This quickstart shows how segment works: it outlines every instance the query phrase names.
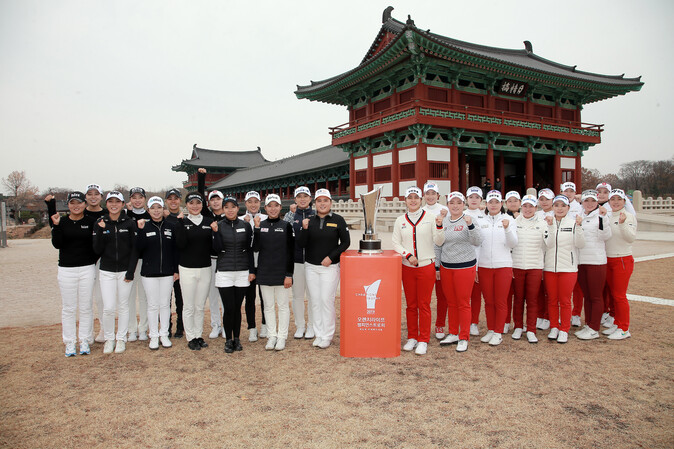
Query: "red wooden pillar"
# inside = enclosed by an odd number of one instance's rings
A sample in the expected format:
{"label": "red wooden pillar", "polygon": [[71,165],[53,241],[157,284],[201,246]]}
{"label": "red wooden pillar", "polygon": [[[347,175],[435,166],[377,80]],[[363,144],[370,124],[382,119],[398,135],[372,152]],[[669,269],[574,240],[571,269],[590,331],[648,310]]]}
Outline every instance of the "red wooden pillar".
{"label": "red wooden pillar", "polygon": [[553,191],[558,193],[561,185],[561,157],[559,153],[560,152],[556,152],[554,156],[553,179]]}
{"label": "red wooden pillar", "polygon": [[427,144],[419,142],[416,148],[416,174],[417,186],[422,187],[429,177],[429,170],[427,158]]}
{"label": "red wooden pillar", "polygon": [[499,152],[498,167],[498,177],[500,178],[501,184],[501,191],[503,195],[506,191],[505,178],[505,169],[504,156],[503,152]]}
{"label": "red wooden pillar", "polygon": [[486,178],[490,183],[493,190],[494,186],[494,155],[492,146],[489,144],[487,149],[486,156]]}
{"label": "red wooden pillar", "polygon": [[367,157],[367,190],[368,192],[373,190],[374,186],[374,176],[373,157],[372,152],[368,150],[369,151]]}
{"label": "red wooden pillar", "polygon": [[393,148],[392,153],[392,164],[391,168],[392,172],[391,174],[392,186],[392,197],[400,197],[399,186],[399,154],[397,148]]}
{"label": "red wooden pillar", "polygon": [[461,190],[460,185],[460,179],[459,175],[460,169],[460,162],[458,154],[458,146],[454,145],[451,147],[450,160],[451,175],[450,180],[450,191],[454,191]]}
{"label": "red wooden pillar", "polygon": [[466,157],[464,152],[462,151],[459,156],[459,190],[463,193],[467,192],[466,173]]}
{"label": "red wooden pillar", "polygon": [[581,152],[579,151],[575,159],[575,168],[574,179],[576,186],[576,190],[578,193],[582,192],[582,177],[581,156]]}
{"label": "red wooden pillar", "polygon": [[353,155],[350,155],[350,161],[349,178],[350,176],[349,195],[350,199],[354,200],[355,202],[355,194],[356,176],[354,159]]}
{"label": "red wooden pillar", "polygon": [[533,156],[532,149],[528,148],[526,155],[525,172],[525,189],[531,188],[534,186],[533,177]]}

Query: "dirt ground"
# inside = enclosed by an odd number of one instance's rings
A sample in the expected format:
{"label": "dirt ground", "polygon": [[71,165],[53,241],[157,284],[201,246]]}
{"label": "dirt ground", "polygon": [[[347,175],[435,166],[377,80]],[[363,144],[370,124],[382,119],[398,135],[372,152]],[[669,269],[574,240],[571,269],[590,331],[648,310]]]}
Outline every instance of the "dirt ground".
{"label": "dirt ground", "polygon": [[[674,448],[674,343],[662,335],[674,319],[674,307],[641,303],[631,303],[633,337],[625,341],[596,340],[584,343],[572,337],[566,345],[548,342],[540,330],[537,346],[505,336],[503,345],[493,348],[472,337],[467,353],[459,354],[451,347],[440,347],[433,339],[426,357],[405,353],[394,359],[347,359],[339,356],[339,334],[327,351],[313,348],[310,341],[291,339],[285,352],[265,352],[263,340],[245,344],[242,353],[224,354],[224,339],[208,340],[210,347],[198,352],[188,350],[185,341],[174,340],[174,348],[150,351],[144,342],[129,343],[125,354],[102,355],[102,344],[94,344],[91,355],[64,358],[60,323],[60,314],[54,253],[37,241],[0,251],[0,401],[0,448],[120,447],[177,448],[191,447],[408,448],[464,447],[479,448],[561,447]],[[672,299],[674,258],[638,263],[630,287],[631,293]],[[15,321],[21,316],[34,316],[20,324]],[[403,312],[403,339],[407,330]]]}

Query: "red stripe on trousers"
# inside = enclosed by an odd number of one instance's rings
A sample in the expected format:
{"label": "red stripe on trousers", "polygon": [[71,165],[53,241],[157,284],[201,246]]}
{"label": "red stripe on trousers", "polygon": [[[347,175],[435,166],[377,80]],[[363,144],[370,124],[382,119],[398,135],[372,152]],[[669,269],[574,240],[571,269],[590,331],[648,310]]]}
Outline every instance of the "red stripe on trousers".
{"label": "red stripe on trousers", "polygon": [[406,299],[406,313],[408,332],[408,339],[414,339],[420,342],[428,342],[430,338],[431,318],[431,308],[430,310],[431,297],[436,278],[435,267],[433,263],[423,267],[414,267],[402,266],[402,281]]}

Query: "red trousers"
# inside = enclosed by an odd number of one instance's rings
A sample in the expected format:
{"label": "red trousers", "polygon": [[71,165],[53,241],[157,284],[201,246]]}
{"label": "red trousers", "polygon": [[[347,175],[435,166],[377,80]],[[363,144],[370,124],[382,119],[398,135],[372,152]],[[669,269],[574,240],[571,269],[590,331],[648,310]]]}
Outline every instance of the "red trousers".
{"label": "red trousers", "polygon": [[[612,297],[608,283],[606,283],[604,287],[603,293],[604,307],[604,311],[610,314],[610,316],[615,317],[615,309],[613,297]],[[607,270],[608,272],[608,267]]]}
{"label": "red trousers", "polygon": [[505,323],[508,324],[512,321],[512,314],[514,298],[514,277],[511,283],[510,288],[507,299],[507,310],[506,314]]}
{"label": "red trousers", "polygon": [[615,312],[615,323],[619,329],[625,331],[629,330],[630,320],[630,307],[626,296],[630,278],[633,272],[634,266],[634,260],[631,255],[626,257],[607,258],[607,275],[606,280],[609,287],[614,302]]}
{"label": "red trousers", "polygon": [[536,323],[538,312],[537,308],[538,306],[539,294],[543,273],[543,269],[531,269],[527,270],[517,269],[513,269],[514,280],[513,283],[514,291],[513,316],[515,328],[523,328],[523,319],[525,304],[526,302],[526,321],[527,331],[536,332]]}
{"label": "red trousers", "polygon": [[543,271],[543,279],[540,286],[539,290],[538,307],[537,306],[538,314],[538,318],[545,319],[549,319],[548,305],[548,301],[547,294],[545,286],[545,278],[546,274]]}
{"label": "red trousers", "polygon": [[430,306],[433,287],[435,284],[436,275],[434,263],[423,267],[414,267],[402,266],[402,281],[406,299],[406,313],[408,332],[408,339],[414,339],[420,342],[424,342],[428,343],[430,338],[431,318],[431,310]]}
{"label": "red trousers", "polygon": [[575,285],[573,290],[572,303],[572,316],[580,316],[582,312],[584,303],[584,292],[578,280]]}
{"label": "red trousers", "polygon": [[[447,299],[442,286],[442,282],[436,278],[435,285],[435,289],[437,302],[436,313],[436,320],[435,324],[436,328],[444,328],[447,319],[448,308]],[[451,316],[449,319],[451,320]]]}
{"label": "red trousers", "polygon": [[506,319],[508,297],[512,280],[512,267],[495,268],[494,269],[479,267],[479,278],[483,295],[485,299],[485,309],[488,329],[500,334],[503,333]]}
{"label": "red trousers", "polygon": [[603,294],[606,281],[607,265],[578,265],[578,280],[577,285],[580,285],[583,291],[585,307],[585,321],[588,326],[596,331],[600,331],[601,318],[604,311],[604,301]]}
{"label": "red trousers", "polygon": [[476,266],[460,269],[448,269],[441,267],[440,271],[441,275],[442,288],[446,297],[449,310],[449,334],[458,335],[460,340],[469,340],[470,336],[471,312],[471,295],[474,283]]}
{"label": "red trousers", "polygon": [[561,331],[569,333],[572,309],[571,299],[572,292],[577,280],[577,272],[561,272],[557,273],[545,271],[545,284],[548,297],[548,304],[550,324],[550,328],[557,328]]}
{"label": "red trousers", "polygon": [[480,284],[478,282],[474,282],[473,284],[471,296],[471,324],[478,324],[481,306],[482,297]]}

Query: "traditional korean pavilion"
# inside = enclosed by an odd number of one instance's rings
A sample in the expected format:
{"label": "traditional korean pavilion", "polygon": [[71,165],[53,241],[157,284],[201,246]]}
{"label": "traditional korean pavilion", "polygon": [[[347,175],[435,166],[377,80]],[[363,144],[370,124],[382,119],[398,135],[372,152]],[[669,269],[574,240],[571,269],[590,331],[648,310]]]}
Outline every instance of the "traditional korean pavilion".
{"label": "traditional korean pavilion", "polygon": [[557,191],[561,182],[572,181],[581,186],[581,156],[591,147],[601,142],[602,125],[583,123],[581,117],[582,105],[640,90],[643,84],[639,79],[590,73],[546,59],[534,53],[531,42],[525,41],[523,49],[503,49],[460,41],[418,28],[410,17],[404,24],[391,16],[392,6],[383,12],[382,26],[359,66],[325,80],[297,87],[296,98],[346,106],[349,113],[348,123],[330,128],[332,144],[349,154],[350,194],[351,199],[380,185],[386,198],[402,196],[407,187],[433,180],[439,184],[445,194],[452,190],[465,191],[469,185],[482,185],[488,179],[493,187],[499,177],[504,191],[548,186]]}

